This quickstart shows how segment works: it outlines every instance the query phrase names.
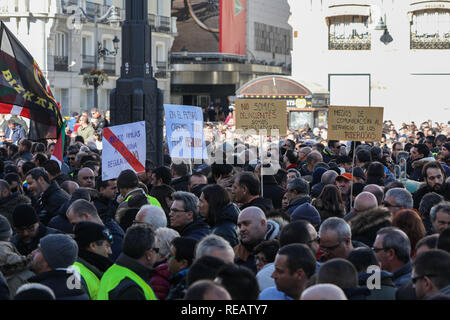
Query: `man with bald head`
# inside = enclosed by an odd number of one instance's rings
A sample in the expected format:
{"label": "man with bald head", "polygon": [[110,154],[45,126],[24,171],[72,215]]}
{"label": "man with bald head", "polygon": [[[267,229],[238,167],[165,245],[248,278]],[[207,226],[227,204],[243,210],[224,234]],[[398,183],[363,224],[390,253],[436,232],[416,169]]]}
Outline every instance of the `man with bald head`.
{"label": "man with bald head", "polygon": [[234,249],[236,258],[235,259],[235,263],[239,265],[244,265],[256,273],[257,268],[256,267],[255,256],[253,253],[253,249],[260,243],[265,240],[273,240],[278,235],[280,228],[278,224],[271,220],[267,220],[264,212],[259,207],[255,207],[248,207],[241,211],[239,215],[237,225],[239,230],[240,242]]}
{"label": "man with bald head", "polygon": [[79,188],[79,184],[73,181],[69,180],[68,181],[64,181],[61,185],[61,189],[62,189],[68,193],[69,195],[73,195],[72,194],[75,190]]}
{"label": "man with bald head", "polygon": [[369,210],[373,209],[378,207],[378,203],[376,198],[372,193],[365,191],[363,191],[355,198],[354,205],[352,212],[351,212],[344,217],[345,220],[348,221],[358,215]]}
{"label": "man with bald head", "polygon": [[378,206],[381,206],[383,201],[384,193],[384,191],[382,187],[378,185],[374,184],[368,184],[370,185],[366,185],[363,189],[363,191],[366,191],[371,193],[375,196],[377,200]]}
{"label": "man with bald head", "polygon": [[378,205],[377,198],[371,193],[366,191],[362,191],[355,199],[354,208],[354,214],[357,215],[360,213],[376,208]]}
{"label": "man with bald head", "polygon": [[187,291],[184,300],[231,300],[231,297],[227,290],[221,285],[211,280],[198,280],[191,285]]}
{"label": "man with bald head", "polygon": [[337,286],[333,284],[327,283],[317,284],[310,287],[305,290],[302,294],[300,300],[348,300],[345,294],[342,289]]}
{"label": "man with bald head", "polygon": [[84,167],[78,171],[77,181],[80,187],[90,188],[95,189],[95,175],[91,168]]}

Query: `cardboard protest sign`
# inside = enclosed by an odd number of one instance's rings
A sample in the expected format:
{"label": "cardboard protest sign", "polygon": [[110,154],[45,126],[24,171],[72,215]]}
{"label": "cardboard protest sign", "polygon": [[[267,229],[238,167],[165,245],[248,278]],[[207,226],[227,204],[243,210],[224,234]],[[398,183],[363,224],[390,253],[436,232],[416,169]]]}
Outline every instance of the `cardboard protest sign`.
{"label": "cardboard protest sign", "polygon": [[201,107],[165,104],[164,107],[165,111],[166,133],[168,145],[171,157],[181,159],[208,159],[206,145],[204,140],[203,123],[203,113]]}
{"label": "cardboard protest sign", "polygon": [[357,107],[335,106],[330,106],[328,112],[328,140],[364,141],[367,142],[376,141],[380,141],[382,137],[383,117],[383,107]]}
{"label": "cardboard protest sign", "polygon": [[144,121],[109,127],[103,129],[103,138],[102,142],[103,146],[102,155],[102,180],[104,181],[117,178],[121,171],[128,169],[134,170],[136,173],[145,172],[146,148],[146,138],[145,121]]}
{"label": "cardboard protest sign", "polygon": [[235,114],[235,121],[236,129],[241,129],[246,130],[253,129],[259,134],[260,130],[267,130],[267,135],[271,135],[271,130],[278,130],[280,135],[287,135],[287,109],[286,100],[256,99],[238,99],[235,103],[236,107]]}

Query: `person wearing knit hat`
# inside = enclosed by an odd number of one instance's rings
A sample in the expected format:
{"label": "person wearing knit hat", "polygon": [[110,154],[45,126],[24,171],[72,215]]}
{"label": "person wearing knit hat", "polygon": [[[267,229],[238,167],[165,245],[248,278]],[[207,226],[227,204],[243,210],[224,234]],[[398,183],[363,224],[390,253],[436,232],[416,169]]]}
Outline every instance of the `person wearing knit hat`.
{"label": "person wearing knit hat", "polygon": [[321,221],[320,215],[316,208],[309,203],[305,203],[297,207],[291,216],[291,222],[293,221],[300,220],[304,220],[309,221],[316,229],[320,225]]}
{"label": "person wearing knit hat", "polygon": [[79,274],[74,271],[71,267],[75,262],[78,254],[78,246],[74,240],[69,236],[64,234],[50,234],[40,239],[39,247],[32,252],[31,270],[37,275],[29,279],[29,282],[34,282],[46,285],[52,289],[55,294],[56,300],[89,300],[89,297],[81,286],[81,280]]}
{"label": "person wearing knit hat", "polygon": [[13,299],[16,300],[29,300],[33,301],[42,300],[55,300],[55,295],[52,289],[47,286],[37,283],[28,283],[21,286],[17,291]]}
{"label": "person wearing knit hat", "polygon": [[92,222],[84,221],[76,224],[74,228],[75,241],[77,242],[79,249],[78,258],[74,265],[74,266],[78,268],[83,280],[82,284],[86,292],[88,292],[91,299],[94,300],[97,298],[97,294],[101,278],[103,274],[113,263],[108,257],[112,252],[111,250],[112,236],[109,230],[102,225]]}
{"label": "person wearing knit hat", "polygon": [[30,204],[20,204],[14,209],[12,217],[13,222],[12,224],[16,233],[12,240],[12,241],[22,255],[28,255],[37,247],[41,238],[49,234],[60,233],[57,230],[47,227],[40,222],[35,210]]}
{"label": "person wearing knit hat", "polygon": [[12,233],[11,227],[8,221],[4,216],[0,215],[0,241],[9,241],[10,237],[11,237]]}

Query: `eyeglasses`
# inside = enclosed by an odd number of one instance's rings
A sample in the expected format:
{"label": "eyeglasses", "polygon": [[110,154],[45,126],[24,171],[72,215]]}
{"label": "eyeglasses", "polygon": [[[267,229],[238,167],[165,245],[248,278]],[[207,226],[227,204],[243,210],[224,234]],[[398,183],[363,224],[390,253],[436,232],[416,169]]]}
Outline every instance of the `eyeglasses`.
{"label": "eyeglasses", "polygon": [[343,241],[338,241],[340,242],[336,245],[327,247],[327,246],[320,245],[320,249],[323,251],[332,251],[336,249],[340,246]]}
{"label": "eyeglasses", "polygon": [[317,237],[308,241],[308,244],[314,242],[320,243],[320,238],[318,235]]}
{"label": "eyeglasses", "polygon": [[185,210],[175,209],[177,208],[171,208],[170,211],[171,212],[175,213],[186,212]]}
{"label": "eyeglasses", "polygon": [[112,245],[113,241],[113,237],[110,231],[108,230],[110,229],[104,229],[102,232],[102,233],[106,240],[110,242]]}
{"label": "eyeglasses", "polygon": [[427,275],[422,275],[413,277],[411,280],[413,284],[417,284],[415,283],[420,279],[422,279],[426,277],[434,277],[437,275],[433,274],[429,274]]}

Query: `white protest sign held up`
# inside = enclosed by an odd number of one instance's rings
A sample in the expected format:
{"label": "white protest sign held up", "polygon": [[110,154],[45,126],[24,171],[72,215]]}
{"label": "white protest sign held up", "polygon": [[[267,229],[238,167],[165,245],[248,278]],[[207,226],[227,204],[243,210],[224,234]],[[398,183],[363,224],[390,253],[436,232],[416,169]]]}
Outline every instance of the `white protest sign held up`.
{"label": "white protest sign held up", "polygon": [[102,142],[103,146],[102,157],[102,180],[104,181],[117,178],[122,170],[131,169],[137,173],[141,172],[145,172],[146,148],[146,138],[145,121],[144,121],[109,127],[103,129],[103,138]]}
{"label": "white protest sign held up", "polygon": [[208,159],[204,138],[203,127],[203,115],[201,107],[165,104],[164,107],[165,111],[166,131],[167,140],[171,158],[186,159]]}

